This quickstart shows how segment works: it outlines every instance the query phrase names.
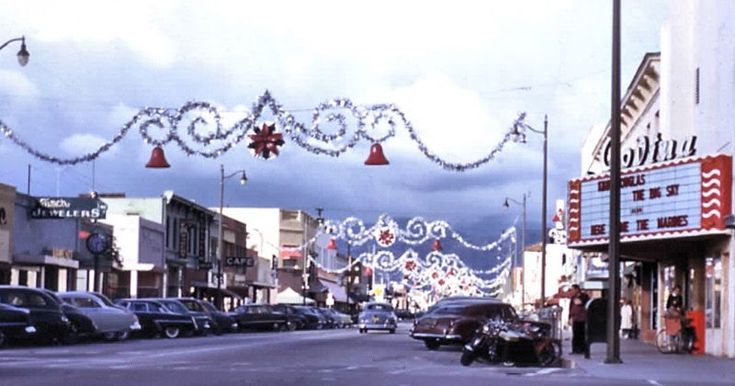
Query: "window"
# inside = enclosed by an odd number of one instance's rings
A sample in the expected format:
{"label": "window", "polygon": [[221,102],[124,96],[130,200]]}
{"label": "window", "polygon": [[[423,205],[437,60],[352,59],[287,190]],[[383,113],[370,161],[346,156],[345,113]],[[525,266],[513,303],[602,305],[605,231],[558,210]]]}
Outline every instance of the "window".
{"label": "window", "polygon": [[148,310],[147,304],[143,303],[133,303],[129,305],[129,309],[133,310],[134,311],[145,312],[149,311]]}
{"label": "window", "polygon": [[87,298],[74,298],[73,300],[73,304],[81,308],[99,308],[99,306],[94,300]]}
{"label": "window", "polygon": [[721,317],[722,285],[722,259],[718,256],[716,257],[708,257],[705,261],[705,318],[706,328],[721,328]]}

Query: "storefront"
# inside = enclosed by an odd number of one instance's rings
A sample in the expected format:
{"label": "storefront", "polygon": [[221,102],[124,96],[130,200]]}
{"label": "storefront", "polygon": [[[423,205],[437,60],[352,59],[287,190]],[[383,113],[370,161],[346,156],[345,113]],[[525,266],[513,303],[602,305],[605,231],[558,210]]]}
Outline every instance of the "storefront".
{"label": "storefront", "polygon": [[[636,261],[624,275],[621,295],[637,302],[634,306],[641,311],[640,324],[641,338],[652,341],[660,324],[665,301],[675,284],[683,289],[686,309],[704,314],[708,326],[706,342],[717,344],[722,310],[722,261],[729,256],[726,252],[730,234],[725,225],[725,218],[731,211],[732,157],[722,154],[712,156],[692,157],[624,170],[621,177],[621,255],[624,260]],[[609,215],[609,175],[603,174],[574,180],[569,183],[570,212],[569,245],[574,248],[603,251],[607,248]]]}
{"label": "storefront", "polygon": [[16,191],[14,187],[2,184],[0,184],[0,285],[5,284],[10,284],[11,280],[12,246]]}

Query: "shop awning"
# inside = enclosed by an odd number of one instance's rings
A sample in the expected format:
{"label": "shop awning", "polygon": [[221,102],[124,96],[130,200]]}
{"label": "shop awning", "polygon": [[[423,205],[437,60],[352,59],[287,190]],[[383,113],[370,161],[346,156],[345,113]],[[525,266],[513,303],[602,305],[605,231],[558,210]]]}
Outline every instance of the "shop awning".
{"label": "shop awning", "polygon": [[345,303],[347,302],[347,296],[345,288],[336,283],[320,279],[319,281],[323,286],[327,288],[328,292],[331,293],[335,301]]}
{"label": "shop awning", "polygon": [[283,291],[277,294],[276,299],[277,303],[282,304],[315,304],[315,302],[312,298],[304,297],[289,287]]}
{"label": "shop awning", "polygon": [[226,288],[220,288],[219,291],[216,287],[210,287],[209,283],[197,281],[192,281],[191,286],[202,290],[209,294],[216,295],[218,290],[222,295],[231,297],[237,299],[242,299],[242,296]]}
{"label": "shop awning", "polygon": [[66,268],[79,269],[79,261],[74,259],[51,256],[52,255],[40,255],[21,254],[12,256],[14,263],[41,265],[48,265]]}

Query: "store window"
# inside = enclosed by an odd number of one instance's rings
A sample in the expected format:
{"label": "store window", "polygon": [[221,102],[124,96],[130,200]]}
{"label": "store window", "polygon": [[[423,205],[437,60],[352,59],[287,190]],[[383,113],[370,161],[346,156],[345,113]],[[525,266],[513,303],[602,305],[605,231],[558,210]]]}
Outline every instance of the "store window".
{"label": "store window", "polygon": [[707,328],[721,328],[721,303],[722,281],[722,262],[720,256],[716,257],[707,257],[705,263],[705,319]]}

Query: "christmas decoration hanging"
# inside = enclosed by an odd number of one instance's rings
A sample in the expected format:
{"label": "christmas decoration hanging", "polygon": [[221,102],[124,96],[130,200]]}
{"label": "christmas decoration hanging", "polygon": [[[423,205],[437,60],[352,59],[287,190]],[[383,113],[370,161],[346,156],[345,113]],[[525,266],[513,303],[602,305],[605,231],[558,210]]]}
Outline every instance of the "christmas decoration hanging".
{"label": "christmas decoration hanging", "polygon": [[254,128],[255,134],[248,135],[252,142],[247,146],[253,150],[254,154],[257,158],[259,156],[265,159],[269,159],[271,154],[277,156],[279,155],[279,151],[278,147],[283,145],[285,143],[282,134],[275,132],[275,124],[262,123],[262,129]]}

